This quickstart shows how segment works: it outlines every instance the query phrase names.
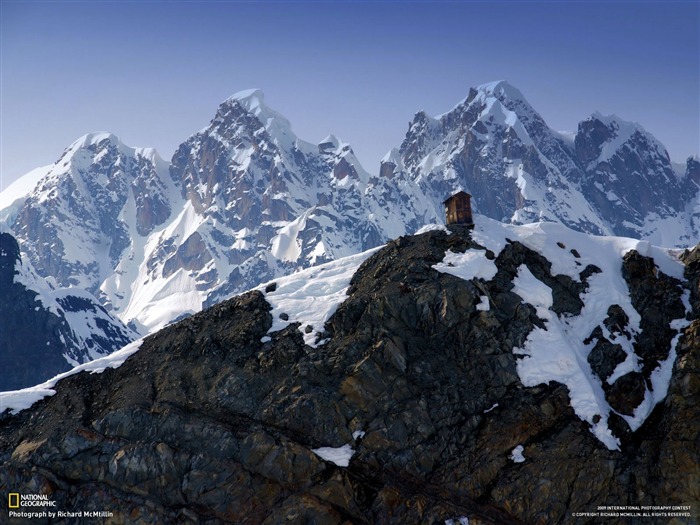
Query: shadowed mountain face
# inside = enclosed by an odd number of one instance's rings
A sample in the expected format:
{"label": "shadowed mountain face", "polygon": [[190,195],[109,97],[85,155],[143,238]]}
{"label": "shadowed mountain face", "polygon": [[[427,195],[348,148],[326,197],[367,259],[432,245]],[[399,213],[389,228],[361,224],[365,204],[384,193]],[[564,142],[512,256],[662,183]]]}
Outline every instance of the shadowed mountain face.
{"label": "shadowed mountain face", "polygon": [[44,280],[37,276],[30,264],[22,259],[19,246],[15,238],[6,233],[0,233],[0,317],[2,324],[0,331],[0,361],[2,368],[0,379],[0,391],[14,390],[38,384],[79,364],[113,352],[135,339],[137,335],[108,313],[92,295],[80,289],[52,289]]}
{"label": "shadowed mountain face", "polygon": [[[577,415],[571,391],[557,381],[526,387],[521,375],[527,356],[516,353],[537,333],[553,333],[557,319],[572,323],[593,307],[586,294],[609,269],[580,263],[579,280],[557,273],[558,264],[517,240],[491,251],[466,231],[435,231],[395,240],[366,260],[353,275],[346,297],[322,329],[317,344],[305,344],[306,328],[297,321],[270,333],[280,315],[274,294],[283,281],[224,302],[145,338],[140,350],[119,367],[94,375],[79,373],[60,382],[54,395],[17,414],[4,413],[0,423],[0,486],[7,491],[48,494],[61,509],[111,510],[115,523],[440,523],[465,517],[473,524],[571,523],[571,512],[594,512],[599,505],[692,505],[695,512],[700,504],[697,435],[700,416],[698,320],[686,328],[678,346],[673,321],[685,315],[687,294],[679,281],[662,273],[652,259],[630,250],[618,263],[619,276],[630,293],[589,336],[590,369],[599,387],[619,365],[618,346],[641,358],[643,365],[600,390],[610,409],[587,421]],[[653,367],[677,353],[667,393],[636,431],[625,418],[650,388]],[[463,253],[495,271],[485,277],[460,278],[433,267]],[[696,250],[685,255],[692,316],[697,316],[699,263]],[[534,279],[551,289],[551,308],[545,313],[523,289]],[[618,449],[605,444],[591,429],[605,417]],[[635,311],[645,320],[641,333],[634,326]],[[605,523],[635,523],[634,519],[612,518]],[[597,523],[596,518],[582,518],[576,523]],[[586,253],[570,256],[584,262]]]}

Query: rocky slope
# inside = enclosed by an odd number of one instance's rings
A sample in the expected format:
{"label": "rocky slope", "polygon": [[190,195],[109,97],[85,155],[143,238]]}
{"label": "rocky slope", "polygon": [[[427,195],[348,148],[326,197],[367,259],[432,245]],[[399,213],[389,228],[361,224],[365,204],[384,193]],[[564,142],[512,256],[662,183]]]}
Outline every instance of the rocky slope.
{"label": "rocky slope", "polygon": [[[107,510],[115,513],[109,523],[439,523],[468,519],[471,524],[600,523],[600,517],[572,517],[573,512],[596,512],[599,505],[691,505],[690,515],[653,523],[696,523],[700,503],[697,434],[699,401],[697,324],[698,302],[698,249],[685,255],[687,284],[680,282],[682,267],[664,252],[626,239],[594,239],[552,224],[509,228],[480,218],[475,231],[433,231],[393,241],[378,251],[331,263],[274,282],[206,310],[146,338],[121,366],[94,363],[100,374],[79,373],[37,390],[2,397],[5,408],[34,406],[16,413],[4,412],[0,424],[0,489],[45,494],[63,510]],[[615,517],[604,523],[639,523],[638,518]],[[88,523],[74,518],[51,523]]]}
{"label": "rocky slope", "polygon": [[108,313],[91,294],[79,289],[53,289],[42,279],[38,277],[30,264],[22,259],[17,241],[8,233],[0,233],[0,318],[2,322],[2,336],[0,340],[0,361],[3,371],[0,377],[0,391],[13,390],[38,384],[81,363],[87,362],[117,350],[135,339],[137,335]]}

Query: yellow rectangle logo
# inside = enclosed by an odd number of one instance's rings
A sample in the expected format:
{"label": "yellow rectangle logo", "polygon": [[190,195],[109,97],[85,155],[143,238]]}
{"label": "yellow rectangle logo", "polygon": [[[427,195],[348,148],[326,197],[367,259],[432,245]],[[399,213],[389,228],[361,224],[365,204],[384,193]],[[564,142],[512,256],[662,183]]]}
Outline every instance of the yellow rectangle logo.
{"label": "yellow rectangle logo", "polygon": [[10,493],[8,497],[8,507],[12,509],[19,508],[19,505],[20,497],[19,493]]}

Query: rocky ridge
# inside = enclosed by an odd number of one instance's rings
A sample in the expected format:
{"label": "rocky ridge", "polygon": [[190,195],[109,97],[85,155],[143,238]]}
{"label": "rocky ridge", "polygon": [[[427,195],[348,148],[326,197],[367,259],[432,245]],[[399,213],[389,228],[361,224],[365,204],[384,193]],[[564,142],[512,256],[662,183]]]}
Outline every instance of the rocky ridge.
{"label": "rocky ridge", "polygon": [[[482,233],[433,231],[392,241],[365,261],[354,274],[344,299],[311,344],[305,343],[306,328],[292,316],[284,328],[270,332],[280,313],[270,305],[280,281],[223,302],[144,339],[139,351],[118,368],[68,377],[55,386],[56,394],[17,414],[4,413],[0,425],[0,488],[47,494],[63,509],[117,509],[112,523],[440,523],[465,517],[475,524],[572,523],[571,512],[591,512],[599,505],[688,505],[696,512],[700,504],[697,435],[698,407],[698,249],[685,255],[689,293],[653,259],[634,250],[618,261],[634,312],[624,301],[609,310],[588,343],[591,366],[601,382],[619,365],[616,345],[628,352],[627,339],[643,366],[620,376],[628,387],[604,391],[610,407],[609,427],[618,440],[617,450],[605,445],[571,404],[572,390],[556,381],[526,387],[520,374],[526,357],[517,353],[538,330],[554,330],[555,319],[528,300],[524,268],[551,290],[550,314],[561,320],[583,315],[586,294],[608,268],[584,263],[588,255],[549,237],[545,251],[532,249],[536,241],[509,240],[495,250],[481,245]],[[636,429],[624,415],[640,403],[638,376],[646,392],[652,384],[652,370],[676,353],[667,393]],[[496,272],[464,279],[439,270],[462,256]],[[551,250],[569,253],[579,264],[579,281],[559,272]],[[670,320],[685,316],[688,305],[693,322],[683,332]],[[695,514],[663,523],[697,523]],[[634,325],[635,310],[645,322],[642,333]],[[596,518],[581,516],[575,523],[597,523]],[[607,523],[637,523],[623,516]]]}

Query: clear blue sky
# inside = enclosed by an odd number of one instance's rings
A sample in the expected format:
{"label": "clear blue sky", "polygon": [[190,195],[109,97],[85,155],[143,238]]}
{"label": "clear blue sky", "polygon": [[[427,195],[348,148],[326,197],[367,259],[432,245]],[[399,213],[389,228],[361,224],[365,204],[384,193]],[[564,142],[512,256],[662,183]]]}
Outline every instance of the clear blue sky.
{"label": "clear blue sky", "polygon": [[537,1],[445,2],[335,2],[45,1],[41,2],[0,0],[2,52],[2,187],[32,168],[54,162],[71,142],[89,131],[104,130],[118,134],[128,146],[155,147],[167,161],[179,143],[208,124],[220,102],[235,92],[254,87],[264,90],[267,104],[289,118],[298,137],[316,143],[332,132],[351,144],[367,171],[377,172],[379,159],[392,147],[400,145],[414,112],[423,109],[433,115],[447,111],[467,95],[469,87],[504,78],[517,87],[555,130],[575,130],[577,123],[596,110],[639,122],[665,144],[675,162],[700,152],[700,3],[696,1],[541,2]]}

